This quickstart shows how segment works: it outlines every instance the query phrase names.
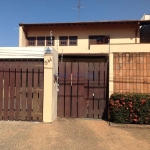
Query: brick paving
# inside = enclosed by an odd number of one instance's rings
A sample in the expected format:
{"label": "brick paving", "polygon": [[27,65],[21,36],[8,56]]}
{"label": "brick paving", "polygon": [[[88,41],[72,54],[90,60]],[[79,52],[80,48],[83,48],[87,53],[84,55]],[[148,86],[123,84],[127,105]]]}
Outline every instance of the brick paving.
{"label": "brick paving", "polygon": [[129,150],[127,149],[134,150],[150,150],[150,129],[138,128],[121,128],[113,127],[109,126],[107,122],[100,120],[73,119],[58,118],[54,122],[50,124],[40,123],[27,122],[3,121],[0,122],[0,150],[94,150]]}

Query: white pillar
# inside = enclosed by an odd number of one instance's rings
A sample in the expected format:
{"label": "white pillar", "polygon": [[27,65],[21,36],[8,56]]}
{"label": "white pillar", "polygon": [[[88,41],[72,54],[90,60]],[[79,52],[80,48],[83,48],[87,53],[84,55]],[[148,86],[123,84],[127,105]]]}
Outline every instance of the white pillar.
{"label": "white pillar", "polygon": [[[58,70],[58,54],[54,56],[57,58],[54,58],[53,52],[49,50],[51,49],[48,49],[44,56],[44,93],[43,110],[43,122],[49,123],[54,121],[56,119],[57,115],[57,80],[56,82],[54,76]],[[53,51],[54,53],[56,52],[54,51]]]}
{"label": "white pillar", "polygon": [[111,94],[113,94],[114,89],[113,88],[113,54],[112,51],[109,55],[109,96],[110,98]]}

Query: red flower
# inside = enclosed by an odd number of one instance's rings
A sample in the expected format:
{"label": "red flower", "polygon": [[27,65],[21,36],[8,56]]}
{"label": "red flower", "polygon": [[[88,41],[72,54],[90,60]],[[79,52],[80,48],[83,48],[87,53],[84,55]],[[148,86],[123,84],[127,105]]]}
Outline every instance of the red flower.
{"label": "red flower", "polygon": [[120,99],[123,100],[125,100],[125,98]]}
{"label": "red flower", "polygon": [[110,102],[110,105],[114,106],[114,103],[112,102]]}
{"label": "red flower", "polygon": [[145,100],[141,100],[141,102],[143,105],[146,101]]}
{"label": "red flower", "polygon": [[122,102],[123,105],[125,105],[125,102]]}
{"label": "red flower", "polygon": [[137,122],[139,120],[137,119],[133,119],[134,122]]}
{"label": "red flower", "polygon": [[135,112],[132,110],[130,110],[130,112]]}
{"label": "red flower", "polygon": [[139,116],[135,115],[134,114],[134,118],[137,118]]}

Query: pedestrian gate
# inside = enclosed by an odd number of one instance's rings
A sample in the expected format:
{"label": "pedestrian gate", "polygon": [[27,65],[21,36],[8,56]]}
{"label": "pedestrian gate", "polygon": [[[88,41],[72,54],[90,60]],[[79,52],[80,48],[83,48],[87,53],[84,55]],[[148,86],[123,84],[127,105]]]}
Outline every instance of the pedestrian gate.
{"label": "pedestrian gate", "polygon": [[42,60],[36,59],[21,59],[23,60],[17,59],[10,59],[12,60],[7,59],[3,60],[1,58],[0,63],[0,120],[12,120],[19,121],[17,120],[39,121],[43,121],[43,91],[44,71],[43,58]]}

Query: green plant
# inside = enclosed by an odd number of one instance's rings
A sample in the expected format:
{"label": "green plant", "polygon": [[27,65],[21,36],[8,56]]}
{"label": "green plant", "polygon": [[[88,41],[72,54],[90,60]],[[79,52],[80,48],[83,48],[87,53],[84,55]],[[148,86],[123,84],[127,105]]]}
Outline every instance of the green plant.
{"label": "green plant", "polygon": [[110,120],[117,123],[123,123],[146,124],[150,124],[150,95],[146,94],[119,94],[115,93],[117,94],[112,94],[109,100],[109,104]]}

